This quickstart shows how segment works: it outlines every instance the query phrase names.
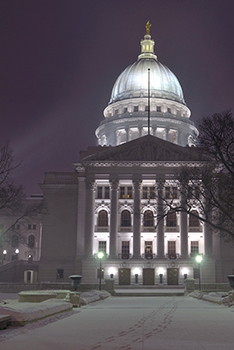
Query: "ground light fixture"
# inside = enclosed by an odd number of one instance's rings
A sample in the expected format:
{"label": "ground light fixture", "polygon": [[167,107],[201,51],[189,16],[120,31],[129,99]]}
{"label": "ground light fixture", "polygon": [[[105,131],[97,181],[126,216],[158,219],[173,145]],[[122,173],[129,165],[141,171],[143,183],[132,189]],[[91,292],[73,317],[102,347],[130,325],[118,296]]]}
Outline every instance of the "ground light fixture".
{"label": "ground light fixture", "polygon": [[104,253],[103,252],[99,252],[97,255],[98,258],[100,262],[99,278],[99,289],[101,292],[101,287],[102,271],[102,260],[104,256]]}
{"label": "ground light fixture", "polygon": [[200,271],[201,273],[201,269],[200,266],[201,268],[201,263],[203,259],[204,258],[200,255],[197,255],[196,258],[195,257],[197,264],[198,262],[199,277],[199,290],[201,290],[201,275]]}

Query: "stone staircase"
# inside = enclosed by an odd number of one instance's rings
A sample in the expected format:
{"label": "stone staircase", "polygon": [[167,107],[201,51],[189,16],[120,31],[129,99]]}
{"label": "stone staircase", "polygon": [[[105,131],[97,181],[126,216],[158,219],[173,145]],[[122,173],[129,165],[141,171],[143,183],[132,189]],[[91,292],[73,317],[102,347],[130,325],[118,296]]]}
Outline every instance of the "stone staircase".
{"label": "stone staircase", "polygon": [[154,285],[150,286],[142,285],[130,285],[126,286],[116,285],[115,288],[115,296],[124,296],[133,297],[135,296],[140,297],[138,296],[147,297],[172,296],[184,296],[184,286],[182,285]]}

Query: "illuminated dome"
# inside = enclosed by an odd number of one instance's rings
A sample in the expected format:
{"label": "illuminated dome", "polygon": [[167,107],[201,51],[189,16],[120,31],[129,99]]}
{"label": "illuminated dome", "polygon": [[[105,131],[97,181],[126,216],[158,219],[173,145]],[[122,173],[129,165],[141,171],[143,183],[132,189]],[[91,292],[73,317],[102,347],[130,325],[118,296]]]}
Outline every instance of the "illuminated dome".
{"label": "illuminated dome", "polygon": [[118,77],[113,87],[110,100],[108,105],[104,111],[105,120],[102,121],[96,131],[99,145],[110,145],[115,146],[146,135],[147,133],[182,146],[195,145],[198,131],[194,124],[190,119],[191,113],[185,102],[181,86],[176,76],[171,72],[169,68],[159,62],[154,52],[154,46],[155,42],[151,38],[149,21],[146,26],[146,33],[143,40],[141,40],[141,53],[138,57],[137,61],[126,68]]}
{"label": "illuminated dome", "polygon": [[126,68],[120,75],[117,79],[112,90],[111,98],[110,103],[116,102],[120,100],[127,99],[135,97],[147,97],[148,93],[148,69],[150,69],[150,90],[152,98],[161,98],[179,102],[180,103],[185,104],[182,89],[178,80],[174,74],[170,70],[170,69],[160,63],[155,56],[155,58],[141,58],[136,62]]}

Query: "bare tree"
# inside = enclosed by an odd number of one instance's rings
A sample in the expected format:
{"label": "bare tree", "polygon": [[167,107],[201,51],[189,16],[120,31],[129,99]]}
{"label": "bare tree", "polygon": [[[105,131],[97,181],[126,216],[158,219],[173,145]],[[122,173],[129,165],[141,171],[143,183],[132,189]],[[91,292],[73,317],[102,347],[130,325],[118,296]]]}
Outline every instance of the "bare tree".
{"label": "bare tree", "polygon": [[24,234],[23,236],[17,228],[18,227],[17,223],[26,224],[31,217],[40,213],[43,209],[43,204],[41,200],[37,201],[28,201],[27,199],[22,185],[18,185],[15,180],[16,171],[20,165],[18,162],[17,165],[14,161],[13,152],[8,143],[0,149],[0,218],[10,218],[8,227],[1,225],[0,230],[0,246],[5,242],[10,243],[12,236],[17,237],[18,243],[26,244]]}
{"label": "bare tree", "polygon": [[234,240],[234,118],[230,110],[222,113],[216,114],[202,119],[199,124],[200,135],[197,150],[201,155],[201,162],[194,162],[194,166],[184,166],[176,173],[181,195],[180,201],[176,201],[173,197],[173,193],[167,198],[163,195],[164,207],[163,214],[159,215],[158,219],[160,220],[167,215],[168,211],[173,212],[186,212],[191,217],[197,218],[202,222],[211,226],[213,230],[220,233],[228,240]]}

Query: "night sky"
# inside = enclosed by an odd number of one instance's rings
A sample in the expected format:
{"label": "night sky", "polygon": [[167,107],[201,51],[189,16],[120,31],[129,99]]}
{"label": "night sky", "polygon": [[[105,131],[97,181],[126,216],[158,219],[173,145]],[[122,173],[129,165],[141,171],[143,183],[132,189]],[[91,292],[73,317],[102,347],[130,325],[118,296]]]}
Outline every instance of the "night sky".
{"label": "night sky", "polygon": [[186,103],[192,112],[192,119],[195,123],[200,117],[234,108],[234,0],[116,0],[0,0],[0,90],[1,145],[8,141],[13,149],[16,161],[23,161],[16,175],[17,181],[23,184],[28,194],[41,192],[38,183],[42,183],[45,171],[73,171],[72,163],[79,161],[79,151],[96,144],[95,130],[103,118],[103,111],[109,101],[112,87],[119,74],[130,64],[136,61],[140,50],[140,40],[144,38],[146,21],[152,22],[151,35],[155,42],[155,52],[160,62],[169,67],[179,80],[182,86]]}

